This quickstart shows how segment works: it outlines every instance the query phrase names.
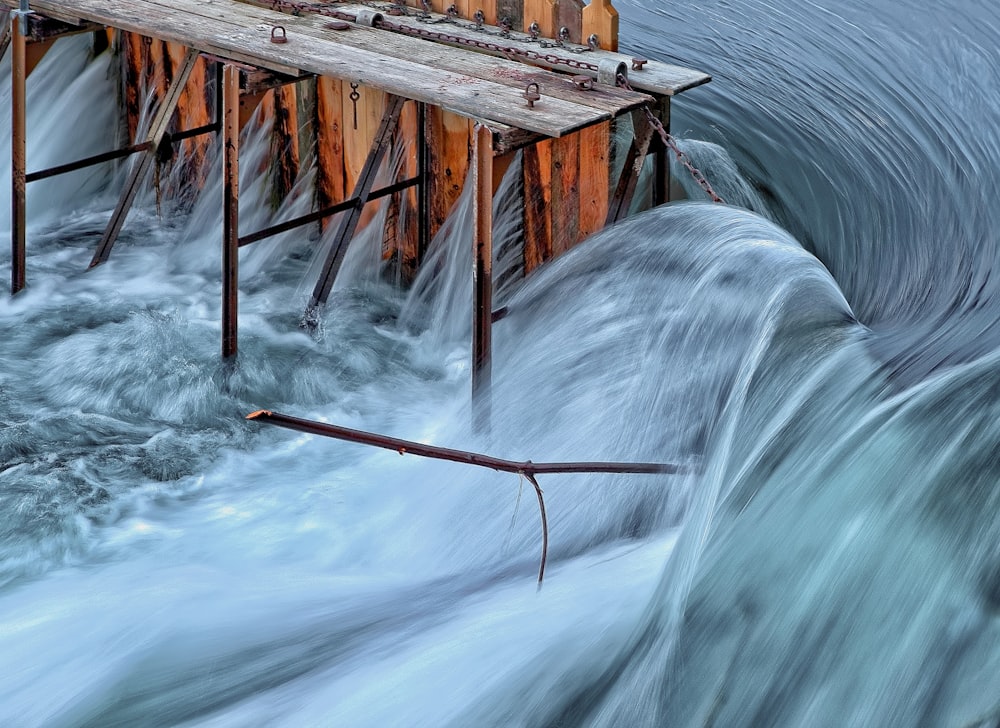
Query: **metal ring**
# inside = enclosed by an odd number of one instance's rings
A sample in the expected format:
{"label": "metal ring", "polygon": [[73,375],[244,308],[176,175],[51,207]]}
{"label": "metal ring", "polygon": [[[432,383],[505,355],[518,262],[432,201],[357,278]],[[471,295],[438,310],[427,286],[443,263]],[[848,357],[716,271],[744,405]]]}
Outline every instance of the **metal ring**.
{"label": "metal ring", "polygon": [[616,86],[618,82],[618,75],[628,78],[628,67],[626,63],[611,59],[606,59],[598,62],[598,73],[597,78],[598,82],[604,84],[612,86]]}
{"label": "metal ring", "polygon": [[355,22],[359,25],[363,25],[371,27],[375,27],[375,25],[383,20],[383,15],[380,13],[368,8],[362,8],[357,11]]}

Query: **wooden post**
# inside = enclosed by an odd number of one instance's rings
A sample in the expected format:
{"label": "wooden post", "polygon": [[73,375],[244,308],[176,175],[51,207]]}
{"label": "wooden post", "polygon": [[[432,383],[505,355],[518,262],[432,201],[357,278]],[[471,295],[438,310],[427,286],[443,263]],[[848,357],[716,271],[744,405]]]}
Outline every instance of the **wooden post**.
{"label": "wooden post", "polygon": [[12,62],[12,236],[11,294],[15,294],[25,287],[26,249],[26,92],[26,40],[23,16],[19,17],[12,13],[10,17]]}
{"label": "wooden post", "polygon": [[237,353],[238,285],[239,198],[239,164],[240,72],[236,66],[225,64],[222,76],[223,141],[223,222],[222,261],[222,354],[224,358],[232,357]]}
{"label": "wooden post", "polygon": [[430,147],[426,134],[428,113],[427,103],[418,102],[418,114],[416,139],[417,149],[417,175],[419,179],[417,220],[418,234],[417,245],[418,265],[422,264],[428,250],[431,240],[431,188],[428,174],[431,166]]}
{"label": "wooden post", "polygon": [[140,184],[156,160],[157,150],[165,135],[173,114],[177,107],[182,92],[195,66],[199,53],[196,49],[190,48],[187,53],[153,119],[146,139],[151,145],[149,149],[134,166],[129,176],[123,193],[114,211],[89,267],[93,268],[107,260],[115,243],[138,191]]}
{"label": "wooden post", "polygon": [[492,304],[492,200],[493,160],[494,154],[492,133],[486,126],[477,124],[474,130],[472,176],[473,191],[474,271],[472,398],[474,426],[481,431],[489,428],[491,416],[491,401],[490,394],[492,357],[491,346]]}
{"label": "wooden post", "polygon": [[629,212],[640,174],[645,162],[654,133],[644,114],[635,111],[632,116],[634,128],[634,137],[626,156],[624,164],[614,197],[610,205],[607,220],[608,225],[623,219]]}

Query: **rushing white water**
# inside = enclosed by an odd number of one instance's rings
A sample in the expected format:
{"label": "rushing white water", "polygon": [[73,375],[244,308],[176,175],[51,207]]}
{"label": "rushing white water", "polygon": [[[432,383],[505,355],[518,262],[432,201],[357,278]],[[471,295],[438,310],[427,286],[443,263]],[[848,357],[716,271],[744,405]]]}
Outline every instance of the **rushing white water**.
{"label": "rushing white water", "polygon": [[[996,238],[967,240],[948,253],[935,244],[950,224],[911,242],[924,210],[902,196],[843,220],[846,198],[808,197],[824,184],[877,179],[884,172],[872,153],[792,165],[805,150],[782,123],[829,119],[829,108],[800,87],[784,118],[732,122],[756,101],[730,88],[689,114],[713,142],[682,142],[734,206],[686,202],[639,214],[499,293],[510,314],[495,326],[494,423],[488,437],[470,432],[468,349],[471,249],[467,199],[460,202],[416,285],[404,294],[378,275],[375,241],[358,238],[315,339],[297,329],[322,243],[292,232],[241,251],[240,354],[235,366],[219,362],[219,187],[208,185],[190,210],[156,214],[150,198],[133,213],[108,265],[84,273],[114,200],[112,173],[80,174],[30,187],[29,288],[0,305],[0,724],[14,726],[994,726],[1000,718],[1000,531],[995,520],[1000,472],[1000,353],[988,340],[998,310],[984,283],[971,310],[948,313],[950,300],[974,300],[954,272],[969,267],[984,282]],[[433,443],[537,460],[647,460],[691,463],[690,475],[542,477],[552,531],[545,587],[534,587],[540,537],[533,495],[515,477],[254,426],[243,415],[263,407]],[[33,169],[111,147],[115,136],[108,57],[86,63],[86,40],[60,41],[30,79],[29,166]],[[747,0],[735,27],[724,7],[685,7],[668,25],[736,34],[730,48],[691,34],[677,46],[693,67],[715,62],[716,87],[769,48],[773,7]],[[804,57],[769,61],[771,77],[797,78],[785,63],[817,77],[854,42],[827,43],[822,29],[854,21],[810,5],[786,10]],[[249,230],[271,221],[266,182],[247,175],[242,181],[243,222]],[[940,202],[941,217],[966,230],[993,229],[986,212],[961,206]],[[496,206],[499,240],[517,240],[519,215],[501,193]],[[948,336],[919,341],[918,310],[955,323]],[[244,132],[244,174],[266,150],[266,127]],[[909,48],[909,36],[887,24],[872,51],[875,56]],[[662,14],[660,7],[622,4],[626,25]],[[637,38],[659,46],[667,35],[652,21]],[[886,251],[851,241],[852,228],[862,240],[879,229]],[[284,215],[304,211],[310,195],[296,193]],[[889,141],[911,151],[909,127]],[[895,267],[910,250],[919,258],[902,274]],[[0,211],[0,243],[7,234],[7,204]],[[885,104],[902,103],[879,82]],[[937,274],[923,256],[943,258]],[[932,291],[918,299],[914,279]]]}

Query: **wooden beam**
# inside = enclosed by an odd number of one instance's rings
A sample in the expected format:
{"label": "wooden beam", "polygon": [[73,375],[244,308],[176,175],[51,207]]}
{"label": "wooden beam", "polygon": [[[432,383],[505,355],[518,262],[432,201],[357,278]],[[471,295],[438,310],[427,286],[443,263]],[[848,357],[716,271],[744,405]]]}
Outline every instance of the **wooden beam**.
{"label": "wooden beam", "polygon": [[106,262],[121,230],[143,180],[155,161],[156,151],[163,139],[173,114],[176,109],[182,92],[193,70],[199,54],[197,50],[192,48],[187,53],[153,119],[145,140],[151,144],[150,150],[146,152],[134,166],[127,180],[125,189],[114,211],[89,267],[94,267]]}
{"label": "wooden beam", "polygon": [[491,338],[492,316],[492,245],[493,225],[492,200],[494,151],[492,146],[493,134],[487,127],[477,124],[473,133],[473,153],[472,176],[473,191],[474,267],[472,394],[474,425],[480,431],[488,430],[491,417],[491,397],[492,345]]}
{"label": "wooden beam", "polygon": [[398,121],[405,98],[398,96],[390,95],[380,126],[374,139],[363,169],[360,174],[352,196],[357,200],[342,220],[309,303],[304,320],[307,325],[314,324],[320,308],[325,304],[346,253],[347,246],[354,234],[360,220],[362,211],[369,198],[376,176]]}
{"label": "wooden beam", "polygon": [[11,294],[16,294],[25,287],[26,249],[26,81],[27,72],[26,40],[20,19],[12,14],[10,23],[12,62],[12,131],[11,135],[12,147],[12,215],[11,219],[12,235]]}
{"label": "wooden beam", "polygon": [[239,69],[231,65],[225,65],[222,73],[223,143],[223,226],[222,259],[222,355],[226,359],[237,354],[238,320],[239,179],[239,162],[240,74]]}

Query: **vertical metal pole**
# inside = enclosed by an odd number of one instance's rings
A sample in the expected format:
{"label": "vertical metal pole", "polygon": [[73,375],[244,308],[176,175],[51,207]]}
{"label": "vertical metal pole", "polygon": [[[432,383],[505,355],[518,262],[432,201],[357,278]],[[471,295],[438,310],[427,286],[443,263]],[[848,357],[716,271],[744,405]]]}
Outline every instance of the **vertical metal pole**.
{"label": "vertical metal pole", "polygon": [[222,353],[224,358],[233,357],[237,352],[238,287],[239,195],[239,124],[240,74],[239,68],[226,64],[222,74],[223,162],[223,236],[222,259]]}
{"label": "vertical metal pole", "polygon": [[474,276],[472,399],[474,428],[479,431],[489,430],[491,417],[491,396],[490,392],[492,364],[491,336],[492,316],[492,186],[494,153],[492,132],[485,126],[477,124],[474,130],[472,181],[474,188],[473,222],[474,236]]}
{"label": "vertical metal pole", "polygon": [[[671,185],[670,158],[670,150],[657,139],[657,150],[654,156],[654,193],[653,205],[659,205],[670,201],[671,197],[670,189]],[[656,112],[666,131],[670,133],[671,109],[669,96],[664,96],[657,105]]]}
{"label": "vertical metal pole", "polygon": [[429,130],[427,126],[427,104],[418,101],[417,106],[418,113],[417,153],[417,175],[419,180],[418,193],[418,247],[417,254],[418,265],[422,263],[430,243],[430,212],[431,206],[429,178],[430,160]]}
{"label": "vertical metal pole", "polygon": [[10,17],[11,27],[12,79],[12,218],[12,235],[11,294],[15,294],[25,287],[26,247],[26,79],[27,72],[26,59],[26,18],[13,12]]}

